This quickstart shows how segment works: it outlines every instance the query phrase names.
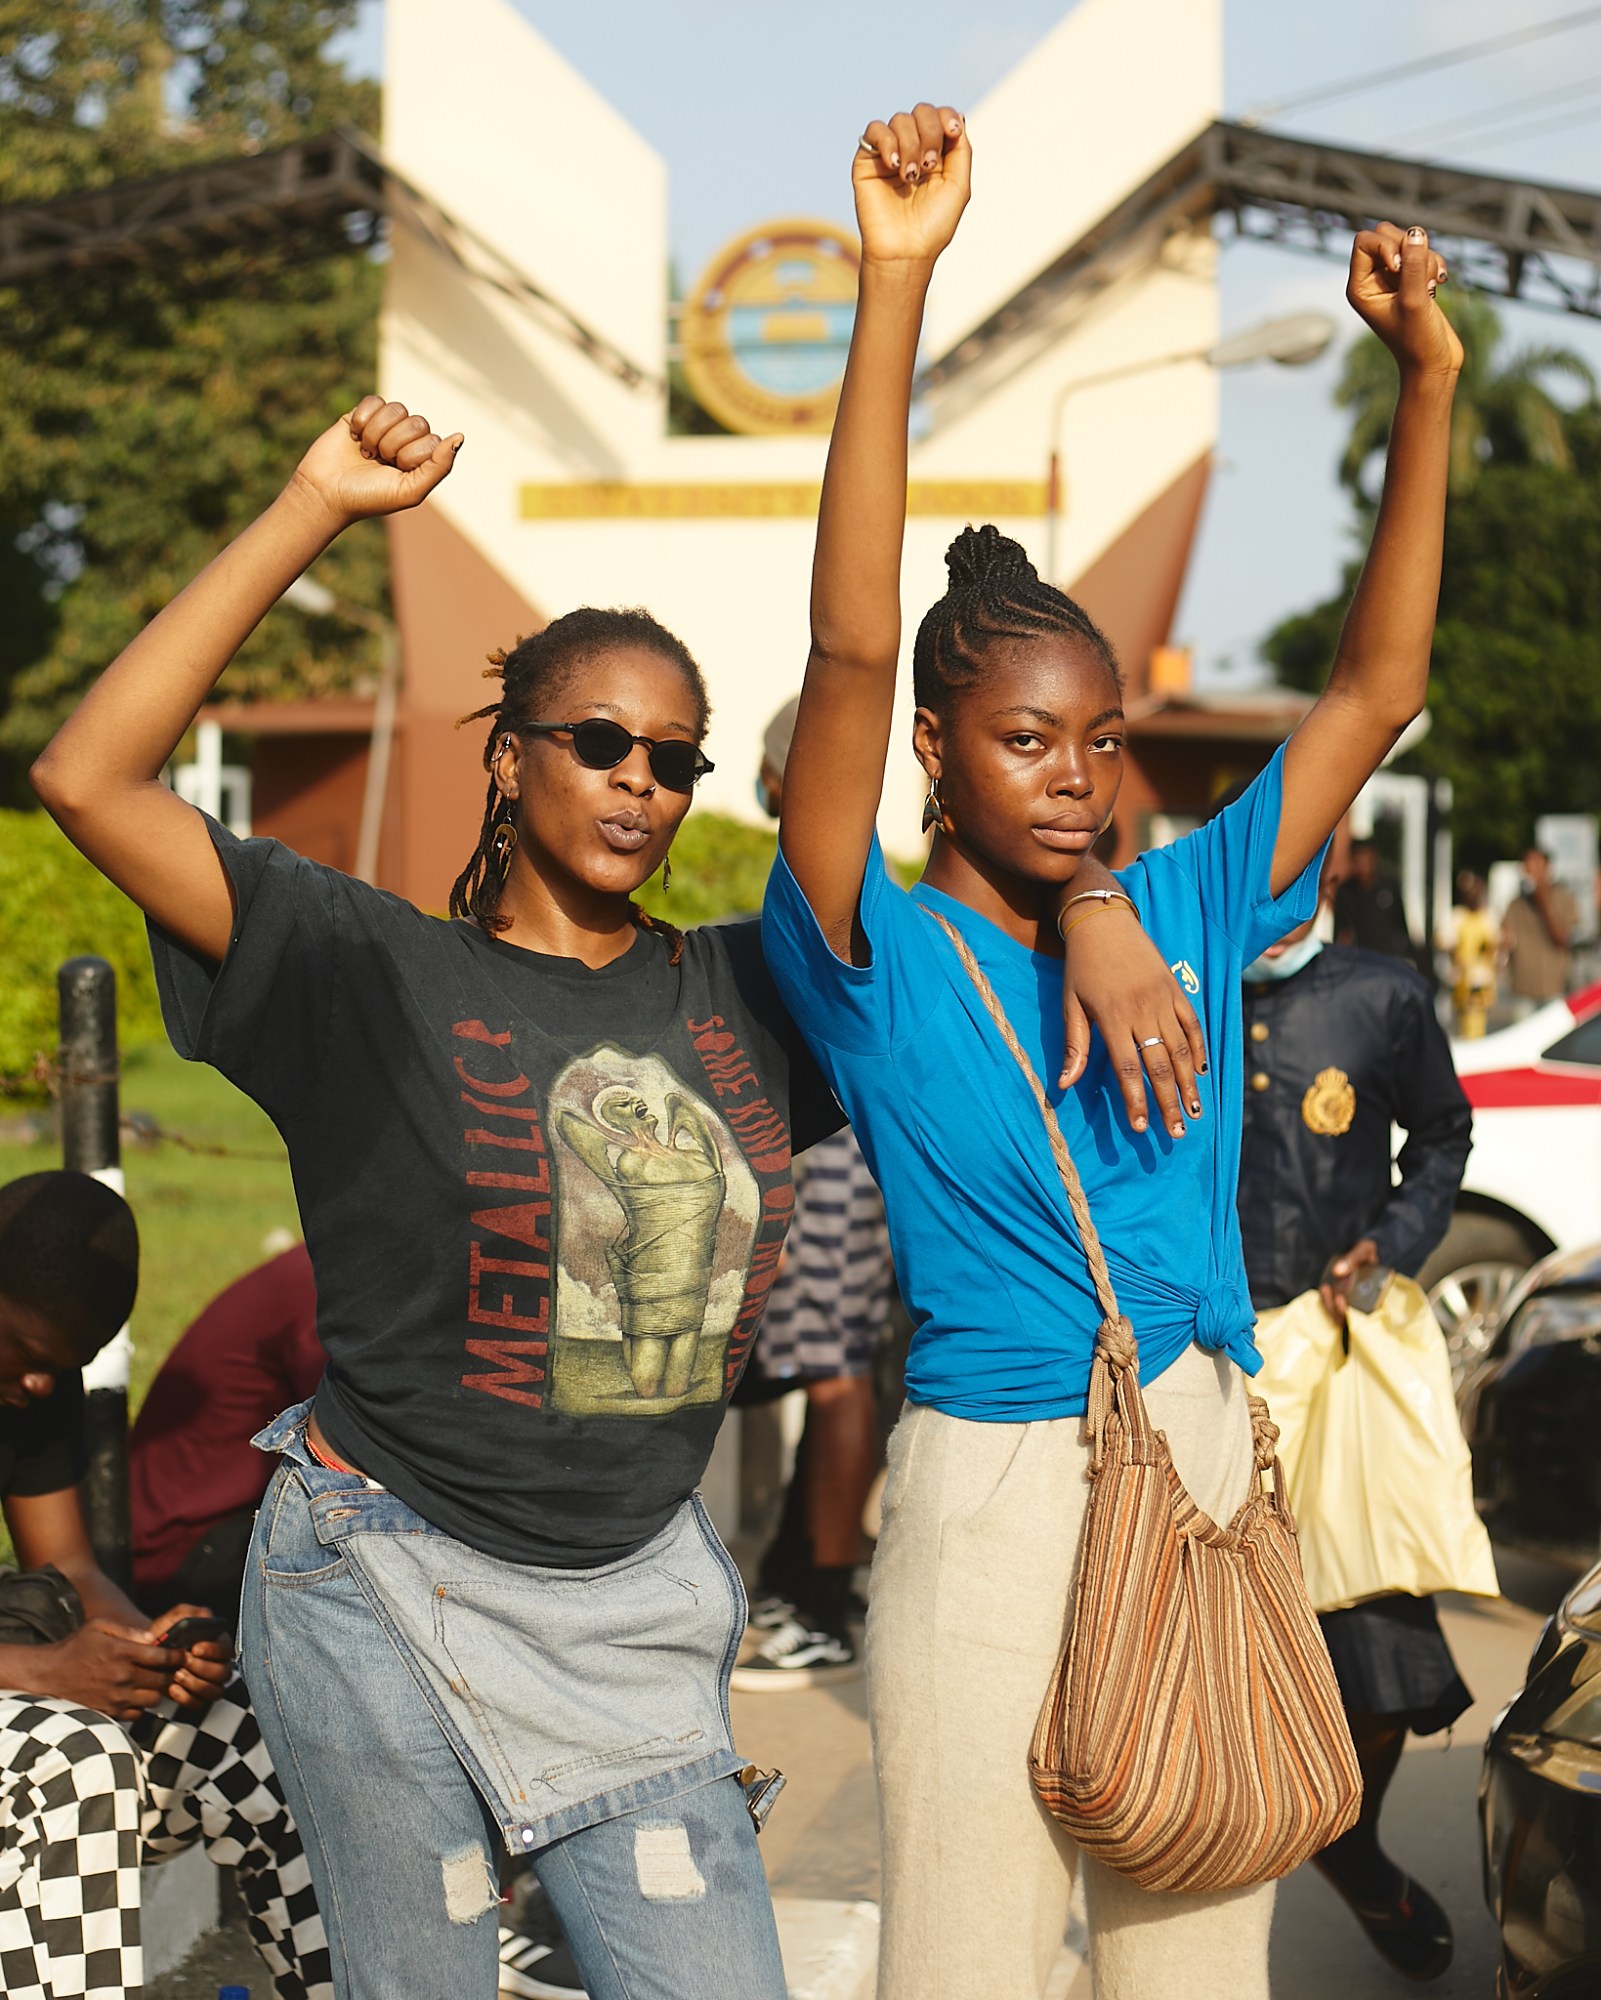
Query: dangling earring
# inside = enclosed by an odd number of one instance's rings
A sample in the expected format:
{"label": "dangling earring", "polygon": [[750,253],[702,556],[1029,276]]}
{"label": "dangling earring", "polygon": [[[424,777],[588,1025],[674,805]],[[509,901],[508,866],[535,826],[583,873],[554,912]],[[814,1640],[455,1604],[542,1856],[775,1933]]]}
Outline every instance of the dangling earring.
{"label": "dangling earring", "polygon": [[921,825],[924,832],[936,826],[947,835],[954,834],[954,824],[940,797],[937,778],[930,778],[928,795],[923,809]]}
{"label": "dangling earring", "polygon": [[669,892],[672,875],[672,866],[670,854],[664,858],[661,874],[661,885],[664,894]]}
{"label": "dangling earring", "polygon": [[518,842],[518,831],[513,821],[511,801],[505,801],[505,815],[493,829],[488,842],[488,853],[503,884],[510,868],[512,854]]}

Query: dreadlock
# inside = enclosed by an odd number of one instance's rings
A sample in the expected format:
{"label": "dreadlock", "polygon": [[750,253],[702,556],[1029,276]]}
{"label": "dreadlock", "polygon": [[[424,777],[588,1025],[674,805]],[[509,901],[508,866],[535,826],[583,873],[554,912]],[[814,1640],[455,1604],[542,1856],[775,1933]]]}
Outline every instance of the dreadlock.
{"label": "dreadlock", "polygon": [[[540,712],[556,703],[571,669],[584,658],[630,646],[650,650],[680,671],[694,701],[697,735],[704,735],[711,711],[702,672],[683,643],[644,610],[584,607],[563,615],[532,636],[520,637],[512,649],[491,652],[484,677],[501,680],[499,698],[459,720],[456,727],[487,718],[491,721],[482,759],[490,774],[482,823],[475,851],[451,890],[450,915],[474,921],[491,934],[508,928],[511,920],[498,912],[506,871],[495,841],[504,828],[515,830],[515,804],[501,795],[492,767],[500,739],[530,721],[557,719]],[[670,945],[670,963],[678,964],[685,946],[681,932],[630,903],[630,913],[636,926],[661,933]]]}
{"label": "dreadlock", "polygon": [[914,692],[916,703],[938,711],[945,696],[973,685],[983,676],[985,651],[998,640],[1024,640],[1053,632],[1082,641],[1105,665],[1121,689],[1122,679],[1111,644],[1083,609],[1063,592],[1040,578],[1022,546],[987,523],[976,529],[969,524],[952,542],[945,557],[949,578],[946,594],[923,616],[914,645]]}

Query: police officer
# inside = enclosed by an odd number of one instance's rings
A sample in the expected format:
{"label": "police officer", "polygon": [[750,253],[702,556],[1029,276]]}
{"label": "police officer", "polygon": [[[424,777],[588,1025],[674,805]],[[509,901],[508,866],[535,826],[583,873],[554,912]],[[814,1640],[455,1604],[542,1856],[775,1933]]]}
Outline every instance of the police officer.
{"label": "police officer", "polygon": [[[1472,1118],[1425,980],[1399,957],[1320,941],[1316,918],[1271,947],[1245,970],[1246,1089],[1238,1209],[1252,1301],[1260,1313],[1318,1287],[1326,1309],[1343,1326],[1350,1290],[1365,1267],[1384,1266],[1414,1276],[1446,1231],[1470,1150]],[[1397,1970],[1422,1981],[1442,1974],[1452,1958],[1451,1924],[1441,1906],[1378,1847],[1377,1819],[1408,1731],[1426,1735],[1447,1727],[1471,1703],[1438,1624],[1432,1598],[1390,1596],[1321,1616],[1364,1776],[1364,1803],[1358,1825],[1318,1857],[1318,1866],[1354,1911],[1375,1947]],[[1392,1171],[1391,1134],[1396,1125],[1406,1132],[1397,1181]],[[1339,877],[1338,854],[1324,874],[1325,902]]]}

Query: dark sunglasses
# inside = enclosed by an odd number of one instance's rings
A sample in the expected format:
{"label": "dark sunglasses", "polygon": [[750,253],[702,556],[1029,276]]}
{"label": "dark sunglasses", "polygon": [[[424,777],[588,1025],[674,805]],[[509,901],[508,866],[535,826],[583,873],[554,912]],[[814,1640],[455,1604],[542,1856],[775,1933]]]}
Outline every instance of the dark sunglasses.
{"label": "dark sunglasses", "polygon": [[681,739],[660,740],[629,732],[618,722],[601,718],[592,718],[574,722],[521,724],[520,734],[569,734],[581,763],[592,769],[611,769],[623,762],[636,743],[645,746],[651,774],[661,787],[677,792],[690,792],[699,778],[716,768],[695,744]]}

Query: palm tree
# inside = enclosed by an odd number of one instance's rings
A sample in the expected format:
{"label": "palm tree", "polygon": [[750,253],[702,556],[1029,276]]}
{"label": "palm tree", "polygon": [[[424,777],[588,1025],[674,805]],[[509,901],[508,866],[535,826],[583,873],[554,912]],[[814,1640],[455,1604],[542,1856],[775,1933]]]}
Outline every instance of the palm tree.
{"label": "palm tree", "polygon": [[[1596,376],[1582,357],[1567,347],[1529,347],[1500,359],[1503,330],[1497,310],[1482,296],[1466,291],[1442,294],[1441,301],[1462,341],[1466,357],[1453,405],[1449,486],[1454,494],[1469,489],[1485,462],[1540,463],[1567,470],[1571,463],[1564,407],[1551,395],[1548,383],[1558,377],[1580,388],[1586,401],[1596,398]],[[1339,477],[1362,505],[1372,507],[1378,498],[1366,481],[1370,462],[1387,447],[1396,394],[1395,367],[1383,345],[1371,334],[1360,337],[1348,351],[1335,400],[1353,413],[1352,427],[1339,467]]]}

